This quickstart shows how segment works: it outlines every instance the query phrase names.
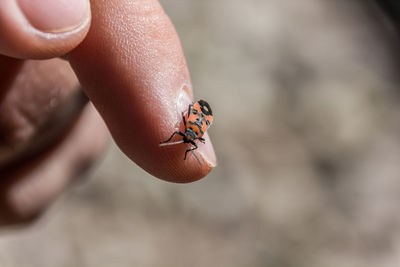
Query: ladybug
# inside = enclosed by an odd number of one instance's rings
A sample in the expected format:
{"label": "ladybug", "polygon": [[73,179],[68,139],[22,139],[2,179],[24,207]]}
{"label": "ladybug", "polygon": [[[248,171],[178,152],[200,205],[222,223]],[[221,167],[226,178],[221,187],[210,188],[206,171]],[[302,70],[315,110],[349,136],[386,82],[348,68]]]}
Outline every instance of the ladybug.
{"label": "ladybug", "polygon": [[[205,100],[200,100],[192,104],[189,104],[186,119],[183,113],[182,114],[183,123],[185,127],[185,132],[176,131],[170,136],[168,140],[160,142],[160,146],[165,146],[178,144],[183,143],[190,144],[194,146],[186,150],[184,160],[186,160],[187,154],[188,152],[196,150],[199,146],[194,142],[197,140],[202,141],[200,142],[205,143],[205,139],[202,137],[206,131],[211,125],[213,120],[213,116],[212,111],[210,106]],[[177,134],[183,137],[182,140],[175,142],[168,142]]]}

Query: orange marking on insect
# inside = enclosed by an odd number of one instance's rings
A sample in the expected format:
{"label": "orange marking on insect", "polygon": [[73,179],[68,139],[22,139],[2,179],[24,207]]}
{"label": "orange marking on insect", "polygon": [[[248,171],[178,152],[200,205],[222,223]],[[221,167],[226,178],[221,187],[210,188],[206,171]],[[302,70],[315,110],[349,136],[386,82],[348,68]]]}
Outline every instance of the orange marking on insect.
{"label": "orange marking on insect", "polygon": [[[185,128],[185,132],[176,131],[172,134],[168,140],[160,142],[160,146],[173,145],[183,143],[194,145],[186,150],[184,159],[186,159],[188,152],[192,152],[198,148],[197,144],[194,141],[199,140],[204,143],[205,139],[201,138],[213,122],[213,116],[212,111],[210,106],[207,102],[203,100],[199,100],[188,107],[188,112],[185,117],[182,113],[182,118]],[[170,142],[171,140],[176,134],[182,136],[182,140],[175,142]]]}

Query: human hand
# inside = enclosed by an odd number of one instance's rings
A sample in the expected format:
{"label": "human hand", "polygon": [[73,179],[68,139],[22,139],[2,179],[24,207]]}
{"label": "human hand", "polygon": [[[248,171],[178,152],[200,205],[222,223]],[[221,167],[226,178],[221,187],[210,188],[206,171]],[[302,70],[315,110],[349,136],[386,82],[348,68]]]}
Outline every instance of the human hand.
{"label": "human hand", "polygon": [[[180,115],[192,100],[192,93],[189,76],[178,38],[172,25],[157,1],[107,0],[92,1],[90,14],[89,3],[84,0],[21,0],[0,2],[0,92],[0,187],[0,223],[4,224],[27,219],[39,213],[101,153],[108,136],[100,119],[90,105],[85,105],[85,100],[78,88],[77,75],[84,91],[99,112],[120,148],[136,163],[154,176],[172,182],[190,182],[205,176],[216,164],[215,154],[207,134],[205,145],[199,144],[198,154],[202,165],[193,156],[184,161],[183,156],[186,149],[184,145],[165,148],[159,148],[159,142],[166,139],[181,124]],[[66,61],[55,58],[61,56],[72,65],[73,72]],[[41,61],[34,61],[25,59],[49,59]]]}

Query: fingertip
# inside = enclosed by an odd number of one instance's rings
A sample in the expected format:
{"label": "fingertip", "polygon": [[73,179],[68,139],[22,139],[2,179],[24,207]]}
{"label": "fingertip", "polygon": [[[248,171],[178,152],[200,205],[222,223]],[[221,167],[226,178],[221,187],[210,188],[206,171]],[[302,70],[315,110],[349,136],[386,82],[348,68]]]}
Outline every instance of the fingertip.
{"label": "fingertip", "polygon": [[174,148],[163,148],[157,156],[160,160],[158,161],[159,165],[158,167],[153,166],[152,170],[147,170],[156,177],[169,182],[178,183],[189,183],[197,181],[208,175],[216,165],[217,162],[204,153],[205,149],[199,144],[199,149],[189,154],[185,160],[184,155],[187,147],[184,145]]}
{"label": "fingertip", "polygon": [[[206,176],[217,164],[217,158],[210,138],[207,131],[203,136],[205,143],[195,141],[198,147],[199,148],[188,154],[186,161],[184,158],[185,153],[188,148],[187,144],[182,143],[175,146],[168,146],[160,147],[160,151],[154,156],[160,158],[160,162],[164,162],[164,165],[157,177],[167,181],[179,183],[188,183],[196,181]],[[178,119],[174,121],[173,116],[168,118],[169,122],[168,124],[157,128],[159,129],[162,141],[170,136],[174,131],[178,130],[184,133],[185,129],[182,120],[181,114],[185,114],[188,110],[188,106],[192,103],[192,92],[190,85],[185,84],[180,88],[176,103],[176,109],[172,109],[172,114],[179,114]]]}
{"label": "fingertip", "polygon": [[177,172],[169,177],[163,180],[165,180],[177,183],[189,183],[194,182],[203,178],[209,174],[217,165],[217,161],[213,146],[209,136],[206,132],[203,137],[207,140],[203,143],[197,143],[198,149],[193,152],[189,154],[187,159],[183,161],[183,156],[187,148],[184,146],[182,150],[173,152],[177,155],[171,155],[172,157],[177,156],[178,158],[174,167],[173,171]]}
{"label": "fingertip", "polygon": [[89,0],[61,0],[57,1],[45,0],[30,1],[26,0],[15,0],[13,1],[2,1],[0,4],[0,54],[17,58],[42,59],[55,57],[64,55],[77,46],[83,40],[87,33],[89,28],[91,16]]}

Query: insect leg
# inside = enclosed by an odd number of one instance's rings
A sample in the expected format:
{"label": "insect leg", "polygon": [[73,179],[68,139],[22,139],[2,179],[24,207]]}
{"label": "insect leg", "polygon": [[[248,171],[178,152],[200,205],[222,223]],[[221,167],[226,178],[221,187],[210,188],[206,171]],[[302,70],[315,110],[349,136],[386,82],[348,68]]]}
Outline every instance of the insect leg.
{"label": "insect leg", "polygon": [[182,117],[184,126],[186,126],[186,120],[184,115],[182,111]]}
{"label": "insect leg", "polygon": [[189,142],[193,145],[195,146],[191,148],[187,150],[186,149],[184,160],[186,160],[187,154],[188,152],[196,150],[198,147],[196,143],[192,141]]}
{"label": "insect leg", "polygon": [[159,143],[161,144],[169,142],[174,136],[176,134],[178,134],[184,137],[185,136],[182,132],[176,131],[168,138],[170,139],[167,140]]}
{"label": "insect leg", "polygon": [[188,115],[188,118],[191,113],[191,109],[192,111],[193,104],[189,104],[188,108],[187,117]]}
{"label": "insect leg", "polygon": [[[191,113],[191,110],[193,105],[191,104],[190,105],[189,103],[187,116],[188,118]],[[182,113],[182,117],[184,126],[186,126],[186,121],[183,111]]]}
{"label": "insect leg", "polygon": [[205,144],[205,139],[201,137],[197,138],[204,144]]}

